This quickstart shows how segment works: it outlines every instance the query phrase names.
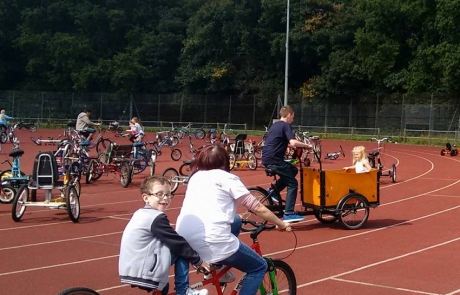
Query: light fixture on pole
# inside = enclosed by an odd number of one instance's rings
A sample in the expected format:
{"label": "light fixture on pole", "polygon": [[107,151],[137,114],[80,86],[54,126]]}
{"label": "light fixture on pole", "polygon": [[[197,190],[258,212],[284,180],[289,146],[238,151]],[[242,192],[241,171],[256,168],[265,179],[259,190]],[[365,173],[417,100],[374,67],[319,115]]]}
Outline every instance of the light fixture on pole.
{"label": "light fixture on pole", "polygon": [[287,0],[286,27],[286,42],[285,47],[286,51],[285,56],[285,72],[284,101],[284,105],[288,105],[288,78],[289,58],[289,30],[290,10],[290,0]]}

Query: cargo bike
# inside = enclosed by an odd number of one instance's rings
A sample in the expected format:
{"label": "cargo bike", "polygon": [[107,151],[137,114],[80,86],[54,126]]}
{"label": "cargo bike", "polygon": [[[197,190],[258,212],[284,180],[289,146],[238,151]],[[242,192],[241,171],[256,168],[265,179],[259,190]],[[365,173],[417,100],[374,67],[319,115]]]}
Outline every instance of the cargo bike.
{"label": "cargo bike", "polygon": [[[323,170],[320,162],[319,168],[307,167],[300,167],[300,191],[303,210],[296,212],[299,215],[314,215],[316,219],[322,223],[329,224],[333,223],[338,220],[341,225],[348,229],[359,229],[367,222],[369,215],[370,208],[374,208],[378,206],[380,202],[379,181],[379,173],[378,169],[372,169],[370,172],[358,174],[350,170],[346,171],[342,169],[327,170]],[[266,175],[273,177],[273,181],[269,189],[265,189],[259,186],[247,188],[256,197],[270,210],[280,217],[284,215],[285,200],[281,198],[275,184],[278,177],[271,169],[265,168]],[[244,219],[253,214],[250,212],[245,212],[243,215]],[[249,218],[256,218],[254,215]]]}

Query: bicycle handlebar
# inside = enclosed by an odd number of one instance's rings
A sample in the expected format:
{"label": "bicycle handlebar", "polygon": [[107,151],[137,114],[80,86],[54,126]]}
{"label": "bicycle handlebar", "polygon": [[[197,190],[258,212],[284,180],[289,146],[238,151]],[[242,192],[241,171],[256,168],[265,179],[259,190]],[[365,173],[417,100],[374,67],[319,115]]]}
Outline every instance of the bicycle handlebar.
{"label": "bicycle handlebar", "polygon": [[379,139],[375,138],[371,138],[370,141],[375,141],[379,143],[386,141],[391,142],[391,139],[387,137],[386,137]]}
{"label": "bicycle handlebar", "polygon": [[253,229],[243,228],[242,226],[241,231],[244,232],[250,232],[250,236],[252,239],[256,239],[259,234],[263,231],[265,230],[277,228],[276,227],[275,225],[267,225],[268,220],[263,221],[262,223],[247,219],[242,219],[242,224],[250,224],[255,227]]}

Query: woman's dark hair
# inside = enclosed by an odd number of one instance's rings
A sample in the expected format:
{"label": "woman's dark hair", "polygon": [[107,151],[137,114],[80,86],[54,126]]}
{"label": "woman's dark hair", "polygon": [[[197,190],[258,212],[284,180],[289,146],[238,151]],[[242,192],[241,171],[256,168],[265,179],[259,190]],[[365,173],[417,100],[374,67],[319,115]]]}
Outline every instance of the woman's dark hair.
{"label": "woman's dark hair", "polygon": [[227,151],[221,146],[217,145],[208,145],[210,146],[203,147],[197,154],[194,160],[191,164],[191,169],[192,173],[201,170],[205,170],[220,169],[224,170],[228,172],[230,171],[230,167],[229,158]]}

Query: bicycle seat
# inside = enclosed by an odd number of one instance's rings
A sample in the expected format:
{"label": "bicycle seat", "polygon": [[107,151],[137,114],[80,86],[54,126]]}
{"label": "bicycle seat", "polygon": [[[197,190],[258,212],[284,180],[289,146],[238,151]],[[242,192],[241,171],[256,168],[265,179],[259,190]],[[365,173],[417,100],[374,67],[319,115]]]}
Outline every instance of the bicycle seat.
{"label": "bicycle seat", "polygon": [[369,156],[375,157],[379,155],[379,151],[370,151],[369,154]]}
{"label": "bicycle seat", "polygon": [[265,168],[265,172],[267,176],[274,176],[278,173],[275,172],[270,168]]}
{"label": "bicycle seat", "polygon": [[15,150],[9,153],[9,156],[14,158],[15,157],[19,157],[23,155],[24,153],[24,151],[19,149],[17,150]]}

